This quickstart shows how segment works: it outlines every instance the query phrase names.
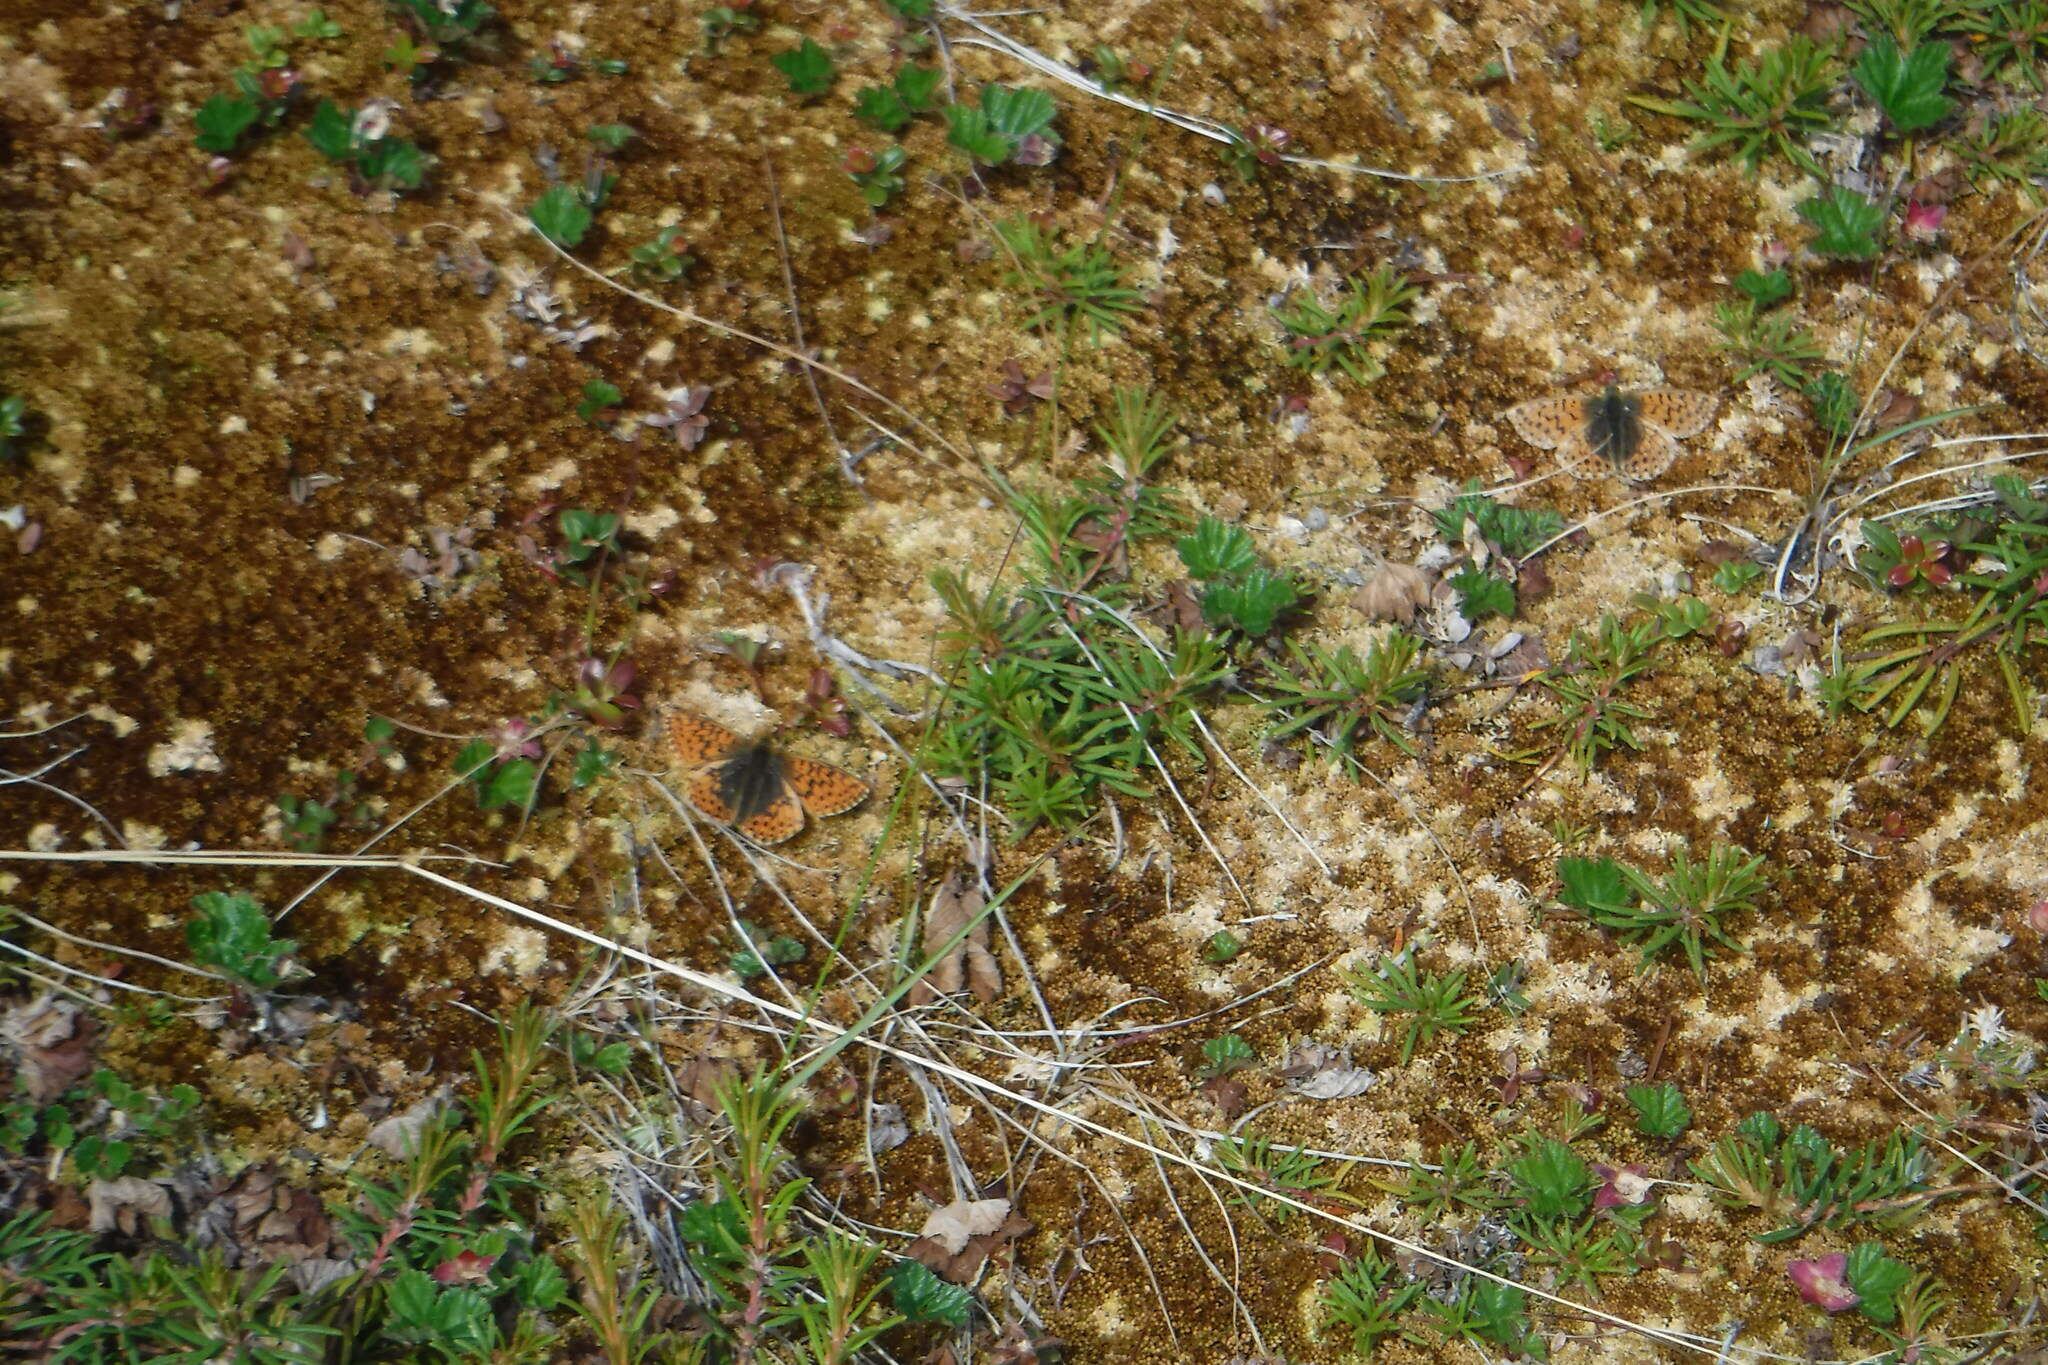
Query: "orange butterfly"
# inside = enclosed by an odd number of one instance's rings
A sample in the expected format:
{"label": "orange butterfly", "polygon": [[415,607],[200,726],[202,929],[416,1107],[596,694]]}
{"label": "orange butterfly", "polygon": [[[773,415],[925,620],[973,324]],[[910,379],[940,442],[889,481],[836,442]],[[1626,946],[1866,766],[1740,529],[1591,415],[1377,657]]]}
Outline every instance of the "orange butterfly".
{"label": "orange butterfly", "polygon": [[667,738],[673,753],[690,774],[686,794],[691,805],[712,820],[732,826],[762,845],[780,844],[801,832],[807,815],[823,819],[858,806],[872,792],[869,784],[840,768],[818,760],[780,753],[761,742],[746,742],[726,728],[696,715],[680,714],[667,721]]}
{"label": "orange butterfly", "polygon": [[1660,387],[1627,394],[1611,384],[1600,394],[1539,399],[1513,406],[1504,415],[1525,440],[1539,448],[1559,451],[1559,466],[1581,478],[1591,476],[1595,460],[1603,460],[1632,483],[1646,481],[1665,473],[1679,453],[1678,441],[1702,431],[1714,417],[1720,401],[1714,394]]}

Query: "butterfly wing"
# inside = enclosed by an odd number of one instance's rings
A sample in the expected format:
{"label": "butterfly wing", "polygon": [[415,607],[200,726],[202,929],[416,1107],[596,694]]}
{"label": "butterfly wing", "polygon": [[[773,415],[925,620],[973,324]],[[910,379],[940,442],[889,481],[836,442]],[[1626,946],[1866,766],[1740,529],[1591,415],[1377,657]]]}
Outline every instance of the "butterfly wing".
{"label": "butterfly wing", "polygon": [[1506,410],[1505,417],[1524,440],[1540,449],[1551,450],[1572,439],[1575,434],[1583,438],[1587,411],[1585,398],[1577,396],[1566,396],[1528,401]]}
{"label": "butterfly wing", "polygon": [[775,845],[786,841],[801,831],[805,822],[804,807],[793,790],[786,784],[772,803],[765,809],[739,822],[735,827],[749,838],[762,845]]}
{"label": "butterfly wing", "polygon": [[1667,471],[1681,451],[1672,433],[1659,424],[1644,419],[1640,428],[1640,439],[1635,449],[1618,464],[1617,468],[1622,477],[1632,482],[1644,482],[1655,478]]}
{"label": "butterfly wing", "polygon": [[1683,439],[1701,432],[1714,418],[1720,402],[1718,395],[1690,390],[1667,388],[1654,388],[1642,391],[1639,395],[1641,417],[1645,423],[1661,427],[1673,437]]}
{"label": "butterfly wing", "polygon": [[723,772],[718,766],[708,766],[700,769],[690,780],[684,793],[691,806],[714,822],[730,825],[735,821],[736,812],[723,796]]}
{"label": "butterfly wing", "polygon": [[702,717],[687,712],[671,716],[667,724],[668,744],[677,761],[687,768],[699,768],[720,762],[740,747],[740,740],[733,732]]}
{"label": "butterfly wing", "polygon": [[805,812],[815,817],[829,817],[850,809],[864,801],[872,790],[868,783],[839,767],[817,760],[785,754],[783,758],[785,780],[788,791],[796,796]]}
{"label": "butterfly wing", "polygon": [[1586,432],[1579,430],[1566,437],[1556,448],[1556,463],[1560,471],[1578,478],[1594,477],[1603,470],[1604,464],[1588,439]]}

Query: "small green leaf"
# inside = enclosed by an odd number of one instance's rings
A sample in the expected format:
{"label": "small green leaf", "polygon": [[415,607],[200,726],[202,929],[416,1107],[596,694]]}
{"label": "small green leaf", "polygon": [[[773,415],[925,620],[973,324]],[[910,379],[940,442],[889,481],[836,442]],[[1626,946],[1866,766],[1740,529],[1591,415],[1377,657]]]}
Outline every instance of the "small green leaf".
{"label": "small green leaf", "polygon": [[594,743],[579,752],[572,766],[571,777],[571,788],[579,790],[588,788],[609,775],[616,767],[619,761],[619,755],[605,749],[600,745]]}
{"label": "small green leaf", "polygon": [[221,155],[232,153],[243,136],[259,119],[261,111],[256,101],[243,95],[220,93],[209,98],[194,115],[198,131],[193,141],[200,150]]}
{"label": "small green leaf", "polygon": [[1766,272],[1747,270],[1739,274],[1732,283],[1734,288],[1749,297],[1760,311],[1791,296],[1794,286],[1787,272],[1779,267]]}
{"label": "small green leaf", "polygon": [[1797,206],[1797,212],[1818,230],[1819,234],[1810,245],[1819,254],[1852,259],[1866,259],[1878,255],[1881,249],[1875,235],[1884,223],[1884,209],[1858,193],[1837,185],[1825,196],[1808,200]]}
{"label": "small green leaf", "polygon": [[1728,595],[1738,595],[1767,572],[1763,566],[1746,560],[1729,560],[1718,565],[1711,581],[1716,589]]}
{"label": "small green leaf", "polygon": [[1229,525],[1214,517],[1205,516],[1198,522],[1194,532],[1178,539],[1176,546],[1180,558],[1192,576],[1204,580],[1237,578],[1259,566],[1251,537],[1243,528]]}
{"label": "small green leaf", "polygon": [[487,770],[496,752],[495,746],[488,740],[477,739],[469,742],[459,751],[452,765],[455,772],[463,778],[481,787],[488,781]]}
{"label": "small green leaf", "polygon": [[1008,138],[1013,146],[1032,134],[1051,136],[1050,125],[1057,112],[1057,107],[1051,95],[1040,89],[1007,87],[1000,84],[989,84],[980,95],[980,107],[993,131]]}
{"label": "small green leaf", "polygon": [[340,161],[349,158],[353,151],[351,140],[352,120],[350,115],[332,100],[323,98],[315,108],[304,134],[309,143],[323,156],[330,160]]}
{"label": "small green leaf", "polygon": [[1242,951],[1243,943],[1227,929],[1218,932],[1206,942],[1201,955],[1204,961],[1214,964],[1223,964],[1232,960]]}
{"label": "small green leaf", "polygon": [[1849,1252],[1844,1279],[1860,1297],[1857,1307],[1865,1318],[1880,1325],[1890,1324],[1897,1316],[1897,1294],[1912,1280],[1914,1273],[1910,1266],[1886,1255],[1880,1243],[1863,1241]]}
{"label": "small green leaf", "polygon": [[1273,629],[1280,617],[1299,603],[1302,597],[1289,576],[1261,568],[1246,574],[1240,582],[1211,586],[1203,598],[1201,605],[1205,620],[1217,628],[1235,630],[1253,639],[1266,635]]}
{"label": "small green leaf", "polygon": [[624,149],[627,143],[637,136],[636,130],[628,125],[616,123],[595,125],[586,130],[586,138],[616,154]]}
{"label": "small green leaf", "polygon": [[953,104],[945,107],[943,112],[948,124],[948,143],[967,153],[974,162],[985,165],[1000,165],[1009,158],[1014,146],[1009,139],[991,130],[987,117],[980,109],[962,104]]}
{"label": "small green leaf", "polygon": [[1668,1142],[1681,1135],[1693,1122],[1693,1114],[1676,1085],[1667,1082],[1660,1085],[1630,1085],[1624,1092],[1626,1100],[1637,1115],[1636,1129],[1645,1136]]}
{"label": "small green leaf", "polygon": [[1946,42],[1920,45],[1902,56],[1892,38],[1880,35],[1870,42],[1851,73],[1859,84],[1877,102],[1897,133],[1910,133],[1928,128],[1944,119],[1954,106],[1942,92],[1947,82],[1950,49]]}
{"label": "small green leaf", "polygon": [[198,913],[186,926],[187,943],[195,961],[259,990],[275,986],[283,979],[277,964],[297,948],[295,940],[272,940],[269,917],[260,904],[242,892],[209,892],[193,896],[192,903]]}
{"label": "small green leaf", "polygon": [[498,764],[480,790],[479,805],[485,810],[507,807],[526,808],[534,798],[538,769],[533,761],[516,757]]}
{"label": "small green leaf", "polygon": [[587,382],[582,389],[583,399],[576,406],[576,413],[584,422],[595,425],[602,424],[608,411],[618,406],[624,399],[619,389],[605,380],[599,379]]}
{"label": "small green leaf", "polygon": [[921,111],[933,107],[936,93],[943,79],[943,72],[940,68],[906,65],[899,69],[893,83],[895,92],[910,111]]}
{"label": "small green leaf", "polygon": [[885,132],[895,132],[912,122],[912,114],[896,90],[875,86],[866,86],[856,94],[855,117]]}
{"label": "small green leaf", "polygon": [[968,1325],[972,1296],[964,1287],[949,1284],[941,1280],[927,1267],[915,1260],[899,1259],[891,1264],[886,1276],[891,1302],[898,1313],[911,1322],[938,1322],[955,1329],[963,1329]]}
{"label": "small green leaf", "polygon": [[1855,425],[1861,401],[1854,388],[1843,375],[1835,371],[1824,371],[1808,382],[1802,391],[1811,405],[1815,419],[1830,431],[1840,436],[1848,433]]}
{"label": "small green leaf", "polygon": [[1482,570],[1469,566],[1448,578],[1449,585],[1460,595],[1460,615],[1475,624],[1490,614],[1512,619],[1517,608],[1513,586]]}
{"label": "small green leaf", "polygon": [[531,221],[549,240],[566,249],[573,249],[581,243],[593,223],[593,212],[576,190],[559,184],[545,192],[530,210]]}
{"label": "small green leaf", "polygon": [[806,37],[798,48],[773,56],[770,62],[785,76],[790,92],[805,96],[821,95],[831,87],[836,74],[834,64],[829,54],[811,38]]}
{"label": "small green leaf", "polygon": [[356,166],[363,178],[371,183],[400,188],[416,188],[423,180],[426,168],[426,158],[417,145],[409,140],[395,137],[384,137],[361,149],[356,156]]}
{"label": "small green leaf", "polygon": [[1634,901],[1619,864],[1612,859],[1563,858],[1559,860],[1558,871],[1563,885],[1558,897],[1564,904],[1580,910],[1631,906]]}
{"label": "small green leaf", "polygon": [[1210,1079],[1220,1078],[1253,1065],[1257,1062],[1257,1051],[1238,1034],[1232,1033],[1205,1040],[1200,1048],[1204,1061],[1197,1074]]}

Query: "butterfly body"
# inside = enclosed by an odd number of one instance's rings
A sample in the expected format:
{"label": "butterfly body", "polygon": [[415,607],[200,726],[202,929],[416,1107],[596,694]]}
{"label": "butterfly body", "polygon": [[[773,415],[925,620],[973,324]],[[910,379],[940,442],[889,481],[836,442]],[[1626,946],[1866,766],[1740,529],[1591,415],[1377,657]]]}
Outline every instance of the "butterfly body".
{"label": "butterfly body", "polygon": [[819,760],[783,754],[762,743],[748,743],[720,725],[686,713],[669,719],[667,730],[668,745],[689,774],[684,793],[692,806],[710,819],[733,827],[762,845],[780,844],[801,831],[807,816],[821,818],[848,811],[870,795],[870,785],[847,771]]}
{"label": "butterfly body", "polygon": [[1541,449],[1557,451],[1560,466],[1583,477],[1596,472],[1603,464],[1630,481],[1641,482],[1664,474],[1679,454],[1679,441],[1706,428],[1720,405],[1716,395],[1681,389],[1655,388],[1630,393],[1610,384],[1602,393],[1533,400],[1507,410],[1506,417],[1523,438]]}

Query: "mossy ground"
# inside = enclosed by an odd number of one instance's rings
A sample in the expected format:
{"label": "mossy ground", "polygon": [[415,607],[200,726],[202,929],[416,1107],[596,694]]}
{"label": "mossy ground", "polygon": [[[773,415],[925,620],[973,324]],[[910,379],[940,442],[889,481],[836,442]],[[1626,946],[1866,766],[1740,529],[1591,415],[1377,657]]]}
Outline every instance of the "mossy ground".
{"label": "mossy ground", "polygon": [[[788,594],[759,575],[778,559],[814,564],[833,633],[876,655],[929,662],[935,563],[985,579],[1008,554],[1014,524],[947,455],[883,451],[850,487],[796,366],[649,309],[555,263],[518,220],[543,185],[538,148],[578,174],[591,123],[638,129],[583,258],[607,267],[675,221],[700,263],[660,297],[779,340],[792,336],[767,184],[775,176],[808,340],[824,359],[914,411],[958,447],[1029,482],[1083,473],[1099,451],[1048,448],[1045,407],[1011,418],[987,392],[1005,360],[1059,372],[1059,436],[1089,430],[1117,385],[1150,384],[1183,418],[1167,481],[1259,530],[1261,550],[1312,575],[1418,549],[1425,505],[1525,454],[1499,411],[1588,374],[1719,389],[1710,310],[1771,239],[1801,241],[1796,185],[1680,153],[1680,129],[1621,104],[1695,72],[1709,35],[1638,25],[1632,4],[1073,4],[1002,21],[1023,41],[1071,61],[1102,41],[1163,66],[1162,102],[1226,122],[1285,127],[1300,150],[1429,176],[1509,175],[1437,186],[1292,166],[1241,184],[1206,141],[1062,87],[1055,163],[996,173],[969,199],[933,120],[908,133],[912,179],[880,243],[839,158],[877,137],[847,116],[852,87],[888,76],[896,32],[881,7],[774,8],[767,29],[707,57],[691,6],[507,4],[495,56],[453,69],[436,100],[413,102],[377,56],[396,30],[379,4],[329,4],[344,40],[294,43],[294,63],[316,94],[400,97],[399,125],[439,159],[425,193],[359,197],[291,130],[252,142],[217,190],[189,142],[190,114],[242,59],[241,26],[301,17],[272,5],[16,6],[0,38],[0,283],[27,291],[41,322],[0,331],[6,391],[27,395],[47,430],[0,490],[45,526],[34,553],[6,556],[0,680],[24,721],[83,720],[3,752],[17,772],[81,746],[51,777],[144,847],[278,847],[275,801],[357,765],[366,715],[469,736],[537,709],[583,658],[585,596],[538,572],[514,547],[523,518],[549,504],[615,510],[678,589],[651,612],[605,606],[596,637],[627,645],[650,697],[758,725],[741,669],[696,647],[714,629],[766,629],[786,645],[765,672],[768,703],[791,716],[817,663]],[[1259,764],[1253,717],[1228,711],[1221,732],[1335,871],[1326,880],[1234,778],[1183,784],[1250,899],[1236,900],[1176,810],[1125,804],[1129,850],[1040,832],[1000,861],[1051,860],[1007,909],[1055,1019],[1076,1022],[1138,996],[1137,1020],[1185,1017],[1335,955],[1382,951],[1422,930],[1474,972],[1519,956],[1534,1007],[1394,1065],[1398,1045],[1324,967],[1233,1025],[1272,1059],[1296,1036],[1350,1044],[1388,1079],[1364,1098],[1274,1108],[1262,1132],[1394,1157],[1504,1131],[1549,1101],[1500,1104],[1501,1053],[1612,1094],[1624,1055],[1660,1055],[1711,1135],[1761,1107],[1861,1140],[1906,1116],[1856,1065],[1897,1076],[1903,1038],[1952,1036],[1963,1012],[1989,1003],[2038,1036],[2043,948],[2022,917],[2048,890],[2041,732],[2021,740],[1988,673],[1935,736],[1846,718],[1694,641],[1635,691],[1655,719],[1585,782],[1504,761],[1544,703],[1481,690],[1434,710],[1425,759],[1370,753],[1380,784]],[[562,992],[577,970],[574,944],[520,937],[496,914],[394,875],[343,875],[294,909],[286,925],[346,1024],[230,1058],[195,1024],[112,1031],[104,1055],[133,1080],[201,1085],[223,1150],[318,1171],[361,1143],[367,1101],[404,1108],[488,1038],[470,1014]],[[1181,1220],[1130,1153],[1042,1128],[1105,1184],[1043,1159],[1010,1195],[1037,1225],[1011,1273],[1076,1360],[1218,1360],[1250,1341],[1191,1241],[1218,1255],[1275,1352],[1334,1359],[1310,1334],[1321,1231],[1238,1216],[1236,1253],[1214,1199],[1180,1179]],[[2044,416],[2042,365],[2013,346],[2002,244],[2023,202],[2003,191],[1958,199],[1943,243],[1862,267],[1800,266],[1808,324],[1863,383],[1903,343],[1891,381],[1929,409],[2002,401],[1992,427],[2026,431]],[[647,878],[644,925],[607,921],[626,829],[674,840],[636,777],[544,802],[529,823],[456,794],[419,814],[392,843],[500,859],[465,876],[713,971],[731,947],[686,851],[684,889]],[[1554,875],[1553,820],[1592,827],[1596,847],[1653,864],[1673,838],[1741,843],[1781,871],[1776,899],[1702,988],[1581,926],[1533,913]],[[1726,521],[1773,539],[1793,523],[1796,497],[1722,490],[1641,504],[1549,556],[1551,591],[1520,624],[1552,645],[1684,569]],[[1699,1200],[1676,1200],[1658,1222],[1686,1259],[1612,1285],[1605,1310],[1795,1351],[1818,1317],[1790,1292],[1780,1262]],[[1010,211],[1042,212],[1139,264],[1149,306],[1119,341],[1068,349],[1018,328],[1025,307],[972,245]],[[1387,375],[1367,388],[1286,369],[1268,304],[1304,267],[1328,276],[1396,259],[1430,279],[1415,328],[1383,348]],[[188,896],[233,880],[279,906],[311,875],[10,864],[0,897],[84,934],[177,955]],[[1920,1223],[1910,1254],[1956,1289],[1955,1328],[1990,1329],[2042,1271],[2025,1222],[1982,1200]],[[914,1229],[947,1181],[937,1140],[923,1132],[859,1179],[860,1123],[826,1114],[802,1130],[805,1162],[863,1218]],[[1734,394],[1662,484],[1804,489],[1822,434]],[[708,439],[688,453],[651,428],[629,444],[573,415],[582,384],[602,376],[645,411],[660,387],[712,384]],[[835,924],[888,800],[807,834],[790,888],[818,924]],[[1749,596],[1725,604],[1758,642],[1884,620],[1891,607],[1838,574],[1804,612]],[[1121,1047],[1130,1087],[1201,1127],[1219,1120],[1189,1072],[1199,1027]],[[74,806],[17,784],[0,792],[0,846],[68,849],[108,842]],[[380,813],[395,817],[439,788],[458,745],[402,733],[397,758],[361,765]],[[575,353],[506,314],[510,278],[535,271],[602,334]],[[852,942],[889,923],[950,854],[912,855],[886,851]],[[802,32],[841,45],[839,88],[798,103],[765,60]],[[398,552],[467,526],[479,560],[450,591],[402,575]],[[885,799],[905,776],[891,749],[860,730],[797,746],[877,776]],[[525,62],[557,37],[631,71],[538,85]],[[1111,1234],[1058,1304],[1031,1283],[1077,1230]],[[960,1150],[980,1179],[1002,1174],[1015,1136],[956,1114]],[[117,85],[158,110],[159,125],[118,139],[87,125]],[[1535,490],[1576,520],[1634,494],[1599,478]],[[1359,642],[1376,630],[1331,593],[1312,612],[1312,637]],[[1218,926],[1273,913],[1226,967],[1199,959]],[[957,47],[963,82],[1025,77],[985,50]],[[500,274],[488,295],[437,262],[474,251]],[[1102,1195],[1150,1254],[1177,1340]],[[1638,124],[1641,138],[1603,153],[1589,113]],[[1613,1159],[1678,1161],[1611,1130],[1597,1140]],[[1014,978],[991,1023],[1039,1027]],[[822,389],[847,446],[868,436],[829,382]],[[1797,6],[1762,4],[1751,34],[1796,26]],[[756,887],[741,909],[784,931],[794,926]],[[1606,1354],[1647,1358],[1650,1347],[1607,1333]],[[196,766],[161,747],[203,735]],[[1324,529],[1266,534],[1317,509]]]}

